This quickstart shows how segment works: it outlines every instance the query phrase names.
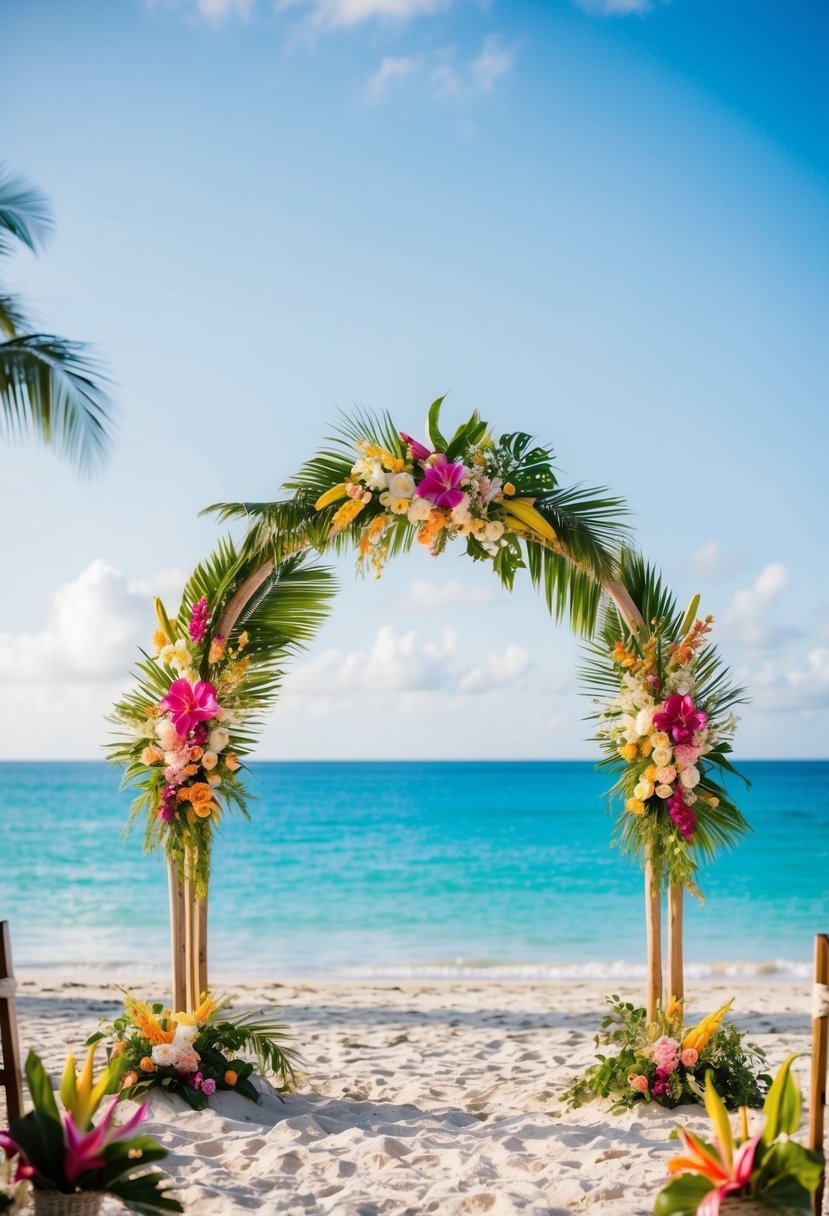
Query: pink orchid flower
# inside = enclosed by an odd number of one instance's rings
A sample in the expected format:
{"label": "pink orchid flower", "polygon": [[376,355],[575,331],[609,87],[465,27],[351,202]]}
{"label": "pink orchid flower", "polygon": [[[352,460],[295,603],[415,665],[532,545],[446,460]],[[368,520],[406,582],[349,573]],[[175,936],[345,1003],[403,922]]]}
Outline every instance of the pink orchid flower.
{"label": "pink orchid flower", "polygon": [[415,495],[433,501],[435,506],[451,510],[459,505],[463,499],[463,492],[457,487],[468,471],[463,465],[449,463],[443,454],[430,465],[426,467],[425,475],[415,491]]}
{"label": "pink orchid flower", "polygon": [[760,1133],[739,1147],[730,1161],[721,1147],[719,1153],[705,1145],[699,1138],[681,1127],[678,1130],[686,1155],[674,1158],[668,1164],[669,1173],[674,1174],[687,1171],[701,1175],[716,1185],[706,1194],[697,1209],[697,1216],[719,1216],[722,1201],[729,1195],[742,1191],[750,1182],[757,1146],[762,1137]]}
{"label": "pink orchid flower", "polygon": [[161,707],[170,711],[175,729],[181,737],[187,737],[199,723],[213,718],[221,711],[216,699],[216,689],[212,684],[199,680],[193,686],[186,678],[179,678],[173,682],[167,695],[161,702]]}
{"label": "pink orchid flower", "polygon": [[412,459],[416,462],[421,462],[428,459],[432,452],[422,444],[404,432],[400,432],[400,436],[410,449],[412,454]]}
{"label": "pink orchid flower", "polygon": [[666,699],[661,710],[653,716],[653,725],[657,731],[669,733],[674,743],[686,744],[692,742],[695,733],[702,730],[706,726],[708,718],[704,711],[697,710],[691,697],[686,695],[672,694]]}

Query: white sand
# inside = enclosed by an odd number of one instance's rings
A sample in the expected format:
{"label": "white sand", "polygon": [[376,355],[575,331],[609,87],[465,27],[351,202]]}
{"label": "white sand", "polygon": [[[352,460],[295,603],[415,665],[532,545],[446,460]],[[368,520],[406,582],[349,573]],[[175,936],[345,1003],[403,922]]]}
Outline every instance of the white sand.
{"label": "white sand", "polygon": [[[172,1152],[166,1165],[191,1216],[240,1212],[325,1214],[329,1216],[452,1216],[463,1213],[594,1213],[598,1216],[645,1216],[665,1175],[665,1160],[676,1148],[667,1138],[677,1116],[656,1106],[641,1106],[633,1113],[612,1117],[598,1101],[568,1114],[559,1099],[574,1073],[590,1062],[605,986],[592,982],[513,984],[504,982],[292,982],[238,985],[238,1007],[277,1006],[294,1029],[307,1074],[300,1090],[282,1102],[267,1092],[260,1107],[232,1094],[219,1095],[210,1111],[196,1113],[161,1096],[154,1099],[149,1128]],[[67,1041],[79,1046],[103,1016],[118,1009],[117,993],[96,982],[28,976],[20,975],[19,1017],[23,1044],[37,1049],[56,1073],[62,1065]],[[737,991],[733,1017],[769,1054],[772,1071],[790,1051],[810,1050],[808,986],[705,983],[697,985],[689,1011],[703,1014]],[[678,1116],[694,1129],[706,1123],[698,1108],[684,1107]],[[133,985],[137,995],[155,998],[165,993],[144,982]],[[808,1060],[797,1070],[804,1093],[808,1088]],[[624,984],[619,993],[640,1001],[640,989]]]}

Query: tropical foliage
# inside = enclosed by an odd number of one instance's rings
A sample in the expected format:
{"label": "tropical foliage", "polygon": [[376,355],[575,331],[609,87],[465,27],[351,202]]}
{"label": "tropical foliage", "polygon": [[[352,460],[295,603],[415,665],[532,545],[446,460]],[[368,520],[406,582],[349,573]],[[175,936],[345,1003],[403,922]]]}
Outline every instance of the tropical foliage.
{"label": "tropical foliage", "polygon": [[731,762],[732,739],[738,723],[734,709],[745,700],[744,691],[732,683],[729,672],[709,638],[713,617],[697,617],[698,595],[683,613],[657,571],[636,554],[623,550],[618,576],[649,625],[640,631],[630,629],[612,602],[605,600],[597,633],[586,649],[587,660],[581,673],[586,690],[594,698],[595,739],[604,755],[599,765],[617,777],[609,798],[619,810],[615,837],[624,852],[650,862],[671,882],[692,887],[699,859],[711,859],[720,848],[731,845],[749,828],[726,787],[725,775],[739,775]]}
{"label": "tropical foliage", "polygon": [[[235,810],[247,815],[249,797],[242,760],[254,747],[266,713],[278,696],[285,663],[311,639],[326,614],[335,586],[330,572],[309,560],[307,553],[294,553],[260,573],[262,555],[252,560],[225,539],[209,559],[197,567],[185,587],[178,613],[171,618],[160,601],[156,601],[157,626],[151,652],[142,652],[134,685],[115,706],[111,719],[120,738],[108,748],[111,760],[124,768],[123,785],[138,788],[129,823],[142,814],[146,819],[145,844],[148,851],[161,844],[183,874],[186,865],[200,897],[207,888],[212,837],[224,813]],[[252,573],[259,578],[256,590],[225,625],[225,612]]]}
{"label": "tropical foliage", "polygon": [[649,1024],[645,1010],[614,996],[608,998],[609,1010],[595,1039],[597,1059],[563,1096],[572,1108],[598,1097],[613,1100],[612,1110],[618,1113],[641,1102],[656,1102],[670,1109],[684,1102],[701,1102],[707,1077],[711,1076],[728,1106],[759,1106],[766,1077],[755,1075],[765,1056],[760,1048],[744,1041],[746,1037],[724,1018],[731,1005],[731,1000],[693,1025],[684,1025],[684,1002],[672,1001],[664,1011],[658,1009],[656,1019]]}
{"label": "tropical foliage", "polygon": [[[36,434],[83,470],[98,464],[109,448],[112,406],[99,365],[85,344],[35,330],[23,302],[0,287],[0,435],[14,439]],[[38,253],[52,228],[51,212],[46,197],[0,165],[0,256],[9,254],[21,246]]]}
{"label": "tropical foliage", "polygon": [[[148,1215],[183,1211],[181,1204],[168,1193],[165,1175],[146,1168],[167,1156],[167,1150],[150,1137],[136,1132],[147,1111],[144,1104],[123,1124],[115,1124],[113,1117],[120,1098],[116,1092],[124,1063],[115,1060],[105,1067],[96,1082],[94,1075],[95,1044],[91,1045],[84,1068],[78,1075],[72,1053],[68,1056],[59,1091],[61,1111],[51,1083],[39,1057],[30,1051],[26,1064],[26,1076],[34,1110],[12,1123],[7,1133],[0,1133],[0,1148],[16,1165],[16,1177],[30,1179],[34,1189],[71,1195],[79,1191],[110,1194],[121,1200],[130,1210]],[[114,1095],[96,1125],[92,1120],[105,1096]]]}
{"label": "tropical foliage", "polygon": [[704,1101],[714,1134],[713,1144],[680,1127],[678,1132],[684,1152],[667,1163],[673,1180],[657,1195],[654,1216],[717,1216],[726,1200],[729,1213],[739,1211],[740,1200],[750,1201],[787,1216],[812,1216],[814,1195],[823,1173],[823,1156],[803,1147],[790,1138],[800,1127],[801,1096],[790,1070],[795,1056],[790,1056],[782,1065],[770,1087],[764,1105],[764,1127],[751,1135],[748,1110],[742,1108],[740,1136],[735,1137],[713,1075],[706,1076]]}
{"label": "tropical foliage", "polygon": [[495,437],[487,423],[475,412],[447,438],[441,430],[441,397],[429,408],[425,444],[398,430],[389,415],[358,414],[344,418],[333,436],[284,486],[292,498],[271,503],[223,503],[208,509],[223,518],[245,519],[249,524],[248,547],[269,549],[278,534],[288,538],[283,543],[358,552],[359,568],[379,574],[385,561],[419,542],[433,555],[441,554],[450,542],[460,538],[472,560],[489,562],[504,586],[511,589],[518,570],[526,568],[557,618],[568,617],[575,630],[589,635],[595,624],[603,583],[613,580],[619,549],[626,532],[624,503],[604,489],[560,486],[552,452],[522,431]]}
{"label": "tropical foliage", "polygon": [[104,1038],[110,1042],[113,1057],[121,1064],[121,1096],[137,1099],[156,1086],[180,1096],[194,1109],[205,1109],[210,1096],[219,1091],[234,1091],[255,1102],[260,1095],[250,1079],[256,1064],[261,1074],[275,1077],[279,1091],[292,1088],[296,1081],[295,1051],[287,1044],[287,1030],[282,1024],[262,1019],[262,1011],[228,1016],[229,1001],[207,994],[196,1010],[175,1012],[159,1003],[149,1004],[126,993],[124,1013],[91,1038],[90,1045]]}

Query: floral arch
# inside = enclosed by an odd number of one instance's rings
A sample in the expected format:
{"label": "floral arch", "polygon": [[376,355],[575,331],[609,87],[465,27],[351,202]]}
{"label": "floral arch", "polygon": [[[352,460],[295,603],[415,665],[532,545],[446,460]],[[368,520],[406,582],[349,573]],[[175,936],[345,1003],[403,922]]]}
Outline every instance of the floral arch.
{"label": "floral arch", "polygon": [[[712,618],[697,618],[698,596],[683,612],[659,575],[631,546],[624,502],[603,489],[559,485],[552,452],[523,431],[496,436],[476,412],[447,438],[441,431],[442,397],[428,411],[424,443],[397,429],[390,418],[360,414],[344,419],[333,438],[284,485],[285,496],[276,502],[218,504],[206,510],[222,520],[242,520],[247,528],[239,543],[225,538],[190,577],[175,617],[155,600],[157,623],[152,652],[141,652],[135,686],[116,704],[112,717],[120,739],[109,747],[111,759],[124,767],[124,784],[138,787],[130,818],[146,817],[145,847],[164,847],[169,866],[174,1008],[194,1009],[207,986],[207,902],[212,838],[223,813],[248,811],[243,760],[255,747],[264,716],[278,697],[286,662],[309,643],[328,612],[337,587],[332,573],[318,558],[329,551],[357,551],[358,568],[379,575],[385,561],[420,543],[436,556],[455,540],[473,560],[489,563],[507,591],[524,570],[558,621],[564,619],[586,640],[582,679],[591,698],[601,765],[616,777],[609,797],[618,810],[614,840],[644,868],[648,972],[648,1015],[667,997],[683,997],[682,892],[693,885],[697,865],[737,839],[747,826],[724,785],[741,690],[733,687],[709,636]],[[661,903],[667,887],[667,988],[663,979]]]}

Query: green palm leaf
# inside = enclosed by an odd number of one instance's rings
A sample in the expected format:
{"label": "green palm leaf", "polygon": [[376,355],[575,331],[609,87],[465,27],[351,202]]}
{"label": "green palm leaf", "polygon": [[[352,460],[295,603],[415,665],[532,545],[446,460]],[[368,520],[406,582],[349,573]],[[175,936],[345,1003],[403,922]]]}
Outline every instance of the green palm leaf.
{"label": "green palm leaf", "polygon": [[0,164],[0,254],[8,254],[18,242],[34,252],[41,248],[51,231],[53,224],[50,205],[45,195],[30,185],[20,176],[14,174]]}
{"label": "green palm leaf", "polygon": [[92,468],[102,460],[110,447],[109,420],[113,405],[103,383],[99,367],[85,345],[46,334],[29,334],[0,343],[0,434],[16,439],[34,434],[46,443],[54,445],[82,469]]}

